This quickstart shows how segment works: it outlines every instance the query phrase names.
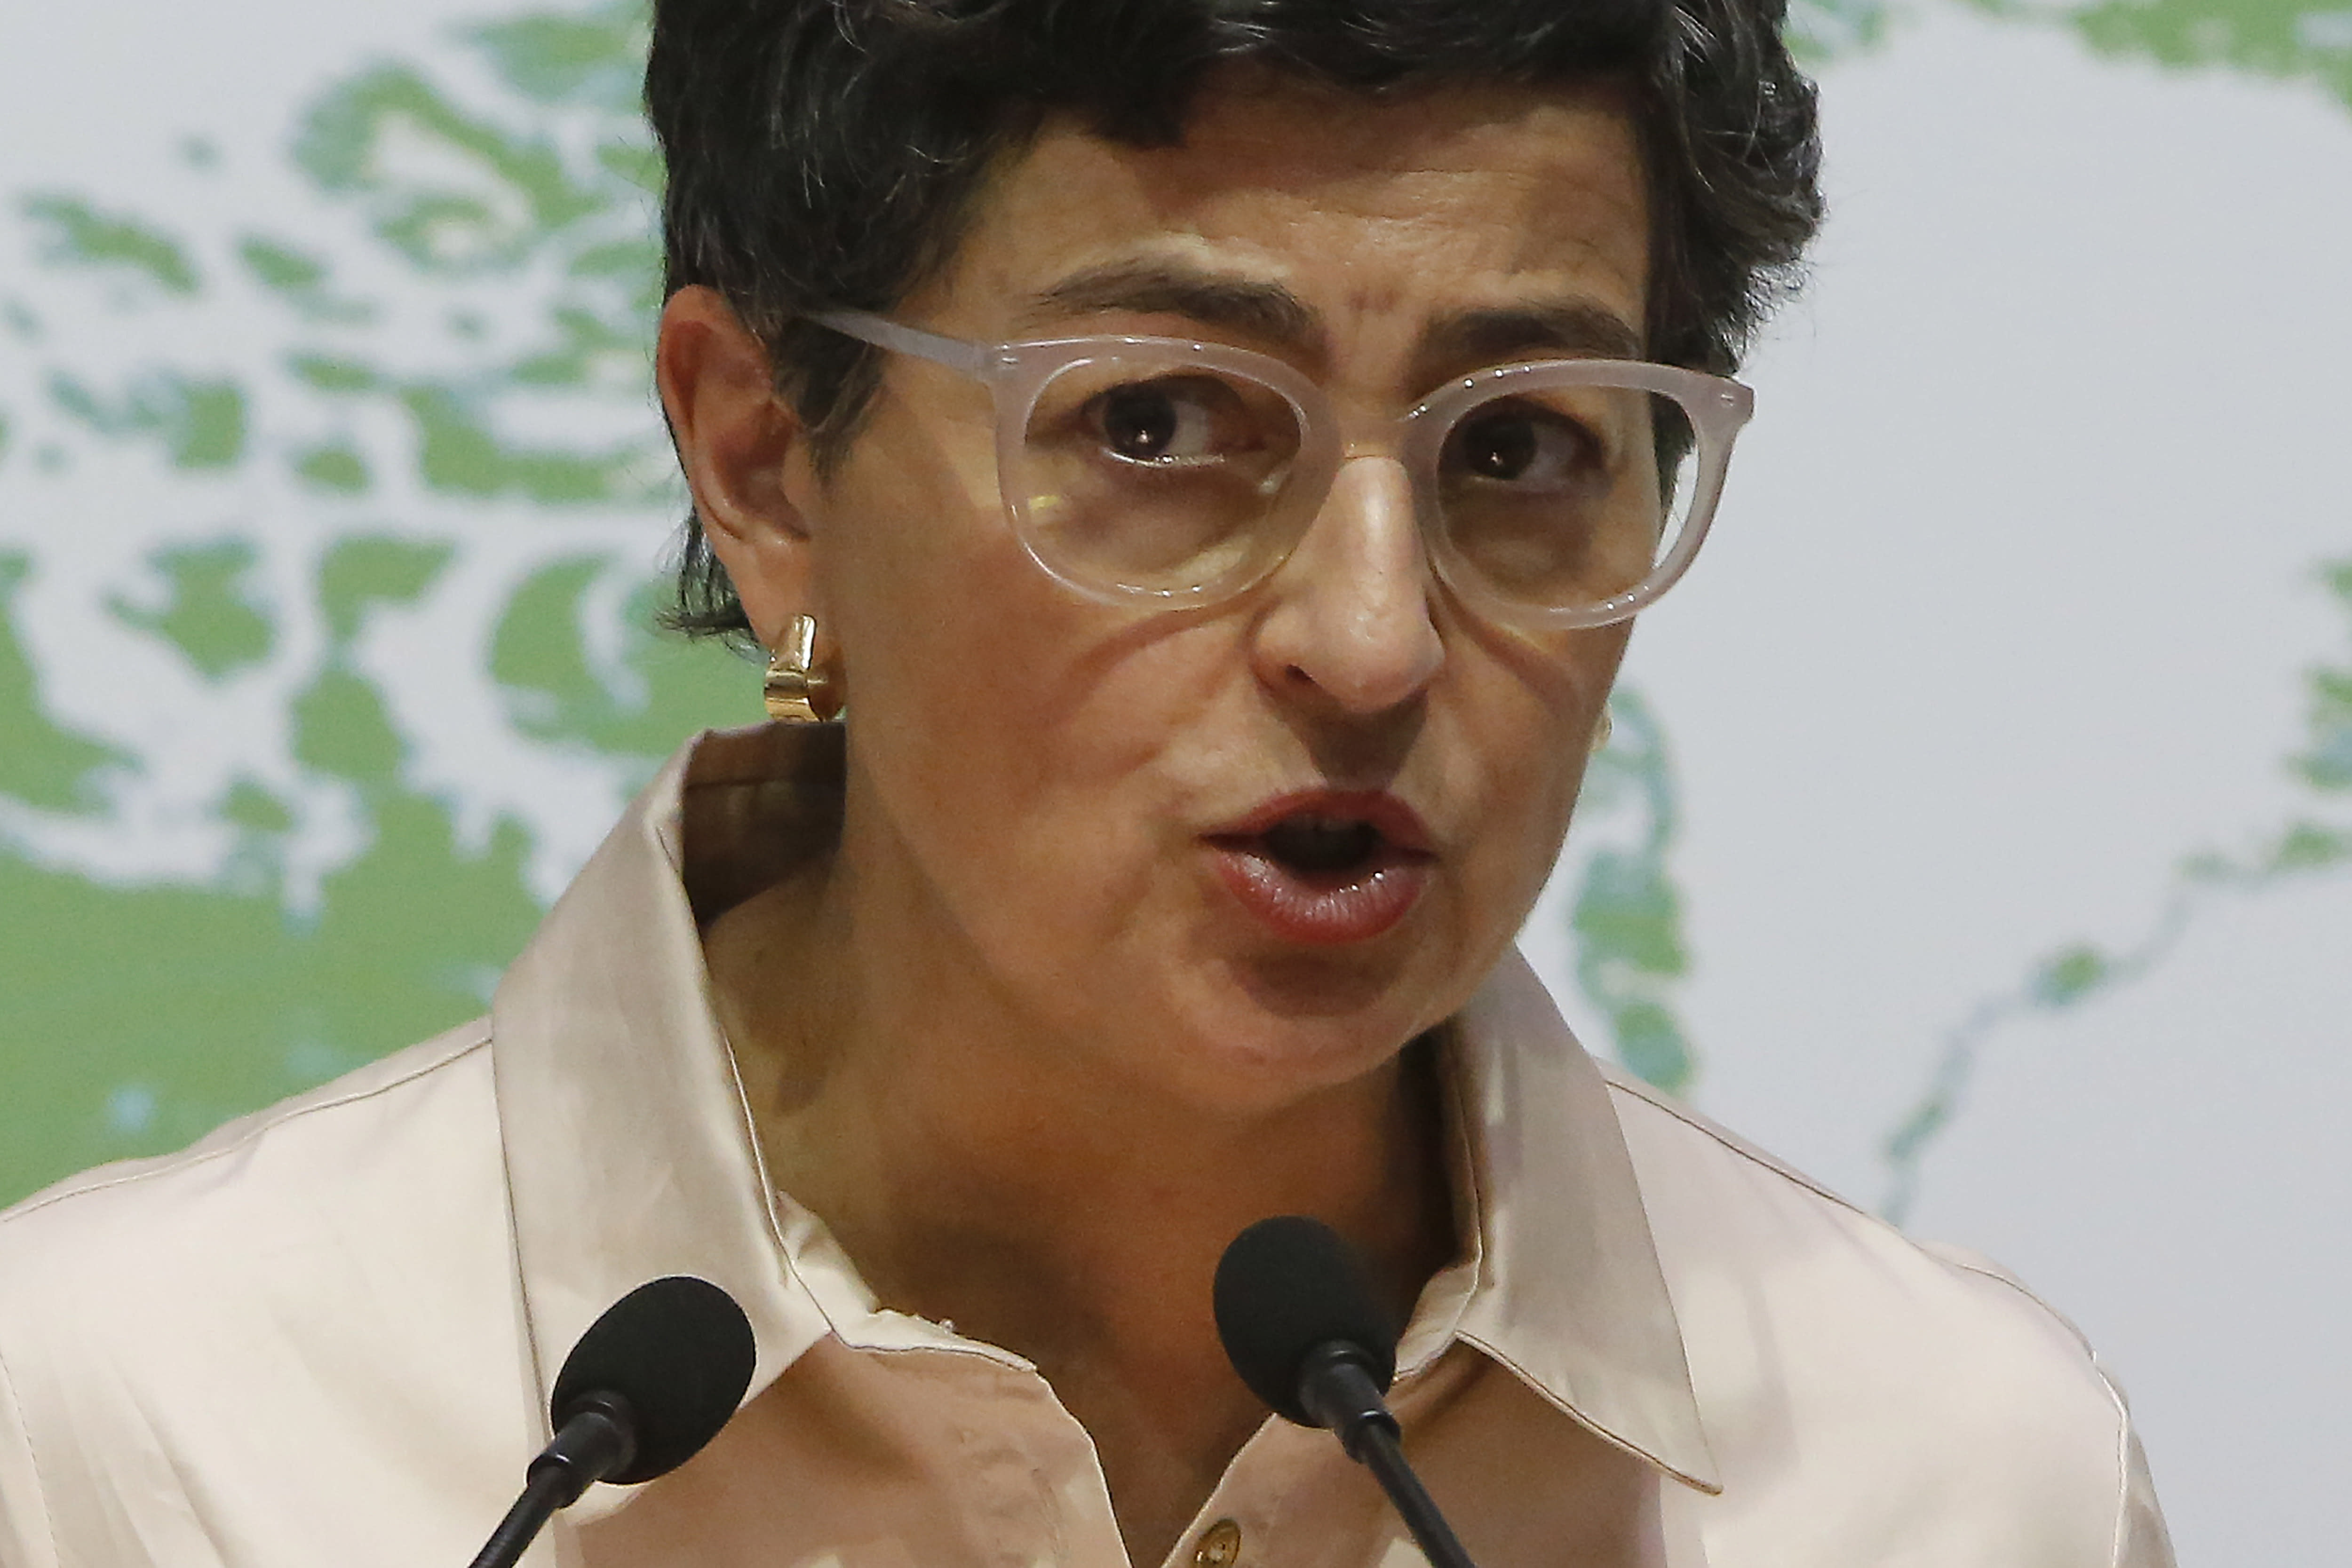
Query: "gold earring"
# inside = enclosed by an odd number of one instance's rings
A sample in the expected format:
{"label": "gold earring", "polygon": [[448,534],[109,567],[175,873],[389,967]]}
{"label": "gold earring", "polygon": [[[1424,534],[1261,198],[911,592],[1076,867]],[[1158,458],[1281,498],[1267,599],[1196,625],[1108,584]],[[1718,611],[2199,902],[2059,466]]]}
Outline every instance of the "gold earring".
{"label": "gold earring", "polygon": [[842,705],[835,679],[817,666],[814,653],[817,625],[813,616],[796,615],[774,652],[763,679],[763,698],[770,719],[780,723],[803,725],[829,722],[840,713]]}
{"label": "gold earring", "polygon": [[1613,735],[1613,715],[1608,706],[1604,706],[1598,722],[1593,730],[1590,745],[1591,754],[1597,756],[1607,747]]}

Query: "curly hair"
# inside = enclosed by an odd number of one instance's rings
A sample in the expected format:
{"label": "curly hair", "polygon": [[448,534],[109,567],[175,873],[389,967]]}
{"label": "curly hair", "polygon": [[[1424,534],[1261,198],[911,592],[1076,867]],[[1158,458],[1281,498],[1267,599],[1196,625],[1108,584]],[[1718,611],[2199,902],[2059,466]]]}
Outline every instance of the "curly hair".
{"label": "curly hair", "polygon": [[[1654,359],[1718,373],[1734,371],[1761,318],[1788,288],[1822,215],[1815,93],[1780,37],[1786,0],[656,0],[645,100],[668,170],[664,210],[666,294],[694,284],[715,287],[768,349],[778,387],[809,427],[821,464],[837,456],[877,385],[879,351],[802,319],[814,308],[888,310],[950,262],[992,165],[1023,149],[1048,115],[1076,115],[1104,138],[1145,146],[1181,141],[1188,101],[1210,69],[1236,60],[1381,98],[1454,82],[1617,83],[1628,91],[1653,201],[1647,351]],[[744,635],[749,623],[694,515],[688,513],[669,625],[694,633]]]}

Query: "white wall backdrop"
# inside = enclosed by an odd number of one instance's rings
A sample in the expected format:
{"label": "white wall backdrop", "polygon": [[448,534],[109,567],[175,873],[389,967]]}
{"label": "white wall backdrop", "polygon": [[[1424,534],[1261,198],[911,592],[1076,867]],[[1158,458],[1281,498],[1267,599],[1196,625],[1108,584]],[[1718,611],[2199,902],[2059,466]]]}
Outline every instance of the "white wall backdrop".
{"label": "white wall backdrop", "polygon": [[[2184,1563],[2341,1563],[2328,1493],[2350,1469],[2352,1259],[2352,13],[2258,0],[2023,10],[1926,1],[1800,12],[1822,66],[1832,212],[1807,295],[1780,319],[1749,370],[1760,404],[1706,559],[1636,636],[1616,747],[1525,944],[1587,1035],[1862,1203],[2010,1263],[2083,1326],[2131,1388]],[[644,375],[646,196],[630,180],[626,7],[526,24],[498,0],[413,0],[401,6],[0,0],[0,1202],[86,1161],[157,1147],[464,1013],[659,752],[697,724],[755,716],[751,671],[656,643],[642,622],[675,506]],[[425,883],[476,910],[455,934],[398,924]]]}

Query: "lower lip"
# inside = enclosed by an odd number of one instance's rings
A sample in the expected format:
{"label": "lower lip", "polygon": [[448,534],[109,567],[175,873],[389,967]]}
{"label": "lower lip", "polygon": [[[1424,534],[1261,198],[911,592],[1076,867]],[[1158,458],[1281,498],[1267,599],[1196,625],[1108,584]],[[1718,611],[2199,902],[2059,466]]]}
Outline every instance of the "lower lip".
{"label": "lower lip", "polygon": [[1209,845],[1217,877],[1245,911],[1279,938],[1300,945],[1336,946],[1368,941],[1393,929],[1417,904],[1430,879],[1429,857],[1386,851],[1367,866],[1339,873],[1312,873],[1291,869],[1251,846],[1213,842]]}

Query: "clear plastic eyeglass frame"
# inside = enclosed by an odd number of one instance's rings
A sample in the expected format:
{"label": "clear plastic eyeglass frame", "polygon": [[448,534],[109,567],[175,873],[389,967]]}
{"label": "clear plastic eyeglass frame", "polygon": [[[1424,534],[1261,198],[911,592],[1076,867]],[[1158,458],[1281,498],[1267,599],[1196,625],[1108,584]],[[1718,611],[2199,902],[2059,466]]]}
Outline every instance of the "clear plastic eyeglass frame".
{"label": "clear plastic eyeglass frame", "polygon": [[[1303,538],[1349,455],[1328,393],[1296,369],[1271,356],[1218,344],[1174,339],[1102,336],[983,344],[937,334],[865,312],[824,310],[806,319],[873,346],[940,365],[980,381],[990,390],[997,417],[996,451],[1003,504],[1016,537],[1039,569],[1083,597],[1110,604],[1154,603],[1168,609],[1210,606],[1246,591],[1277,570]],[[1452,379],[1388,426],[1391,452],[1410,476],[1418,520],[1433,571],[1453,594],[1489,620],[1530,630],[1601,626],[1626,620],[1654,601],[1685,573],[1711,526],[1737,436],[1753,413],[1753,392],[1740,382],[1681,367],[1610,358],[1575,358],[1508,364]],[[1045,542],[1024,483],[1031,419],[1048,386],[1076,365],[1137,358],[1179,372],[1187,368],[1255,382],[1289,404],[1298,444],[1249,549],[1204,580],[1154,586],[1106,579],[1073,567]],[[1574,388],[1622,389],[1673,401],[1688,422],[1693,463],[1687,515],[1637,581],[1585,603],[1538,603],[1499,591],[1454,548],[1441,518],[1440,464],[1448,438],[1465,415],[1496,401]]]}

